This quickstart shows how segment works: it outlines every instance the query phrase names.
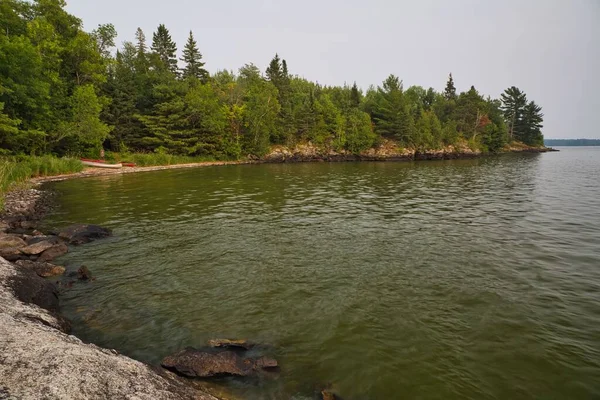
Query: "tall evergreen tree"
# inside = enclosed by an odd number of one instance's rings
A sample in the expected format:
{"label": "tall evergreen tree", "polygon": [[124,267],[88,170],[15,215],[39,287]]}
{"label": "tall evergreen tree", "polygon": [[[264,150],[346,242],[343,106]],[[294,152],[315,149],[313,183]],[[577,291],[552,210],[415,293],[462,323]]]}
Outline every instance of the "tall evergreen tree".
{"label": "tall evergreen tree", "polygon": [[147,50],[146,37],[143,31],[140,27],[138,27],[135,34],[136,42],[137,53],[138,57],[143,56],[146,54]]}
{"label": "tall evergreen tree", "polygon": [[398,77],[391,75],[383,82],[383,86],[378,88],[378,98],[374,111],[373,109],[375,123],[377,132],[388,137],[393,137],[406,145],[410,144],[413,139],[414,127],[414,122],[404,99],[402,84]]}
{"label": "tall evergreen tree", "polygon": [[505,92],[501,94],[502,106],[502,110],[504,114],[508,128],[509,138],[510,140],[519,139],[522,134],[522,127],[524,109],[527,103],[526,94],[516,87],[513,86],[505,90]]}
{"label": "tall evergreen tree", "polygon": [[202,60],[202,55],[197,47],[197,43],[194,38],[192,31],[191,30],[188,39],[183,51],[183,57],[180,59],[186,64],[182,71],[182,78],[188,78],[193,77],[199,79],[204,82],[208,81],[209,73],[202,67],[206,64],[200,60]]}
{"label": "tall evergreen tree", "polygon": [[177,48],[175,43],[172,39],[168,30],[164,24],[160,24],[157,29],[157,30],[153,35],[153,39],[152,50],[158,55],[164,66],[166,68],[173,73],[176,74],[178,70],[176,56]]}
{"label": "tall evergreen tree", "polygon": [[[274,57],[271,61],[269,65],[266,70],[266,75],[267,79],[273,83],[277,88],[279,85],[283,77],[283,73],[280,58],[276,53]],[[287,62],[286,64],[286,70],[287,68]]]}
{"label": "tall evergreen tree", "polygon": [[520,138],[524,143],[531,145],[543,145],[543,136],[541,130],[543,126],[543,117],[542,108],[533,101],[531,101],[524,107],[523,114],[523,132]]}
{"label": "tall evergreen tree", "polygon": [[282,62],[282,77],[285,79],[289,79],[289,73],[287,63],[285,59],[283,59]]}
{"label": "tall evergreen tree", "polygon": [[351,106],[357,108],[360,106],[361,98],[361,94],[357,86],[356,82],[354,82],[353,87],[352,85],[350,96],[350,100]]}
{"label": "tall evergreen tree", "polygon": [[448,100],[456,100],[457,97],[456,90],[453,79],[452,73],[450,73],[449,76],[446,87],[444,91],[444,97]]}

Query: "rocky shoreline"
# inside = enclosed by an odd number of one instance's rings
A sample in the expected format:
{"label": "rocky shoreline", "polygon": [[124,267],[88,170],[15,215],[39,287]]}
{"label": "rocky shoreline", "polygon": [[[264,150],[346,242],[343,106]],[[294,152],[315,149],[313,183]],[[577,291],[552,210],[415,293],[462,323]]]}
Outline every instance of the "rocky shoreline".
{"label": "rocky shoreline", "polygon": [[[45,235],[36,229],[38,223],[50,208],[53,200],[53,193],[32,189],[10,192],[6,198],[5,211],[0,219],[0,339],[0,399],[111,399],[115,398],[138,399],[173,399],[218,400],[214,396],[196,387],[177,375],[165,369],[155,368],[119,354],[115,351],[88,344],[69,334],[71,325],[60,313],[58,287],[45,277],[60,275],[65,272],[65,268],[50,263],[54,258],[68,252],[68,245],[78,245],[110,235],[110,231],[100,227],[85,225],[75,225],[54,234]],[[75,278],[85,280],[91,277],[89,271],[80,268]]]}
{"label": "rocky shoreline", "polygon": [[[394,141],[386,140],[377,147],[369,149],[359,154],[352,153],[345,151],[337,151],[317,146],[310,143],[300,144],[292,148],[281,146],[274,146],[269,154],[256,161],[270,163],[303,162],[344,162],[367,161],[410,161],[466,159],[481,157],[487,155],[479,150],[473,150],[465,143],[448,146],[438,149],[421,150],[401,148]],[[558,151],[554,149],[545,147],[534,147],[519,144],[519,145],[508,146],[502,150],[502,153],[540,153]]]}

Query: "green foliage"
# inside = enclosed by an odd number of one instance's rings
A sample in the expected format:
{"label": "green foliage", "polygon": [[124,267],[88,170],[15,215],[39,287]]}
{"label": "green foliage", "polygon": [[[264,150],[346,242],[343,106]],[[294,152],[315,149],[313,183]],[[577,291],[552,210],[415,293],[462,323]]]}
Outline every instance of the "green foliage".
{"label": "green foliage", "polygon": [[458,95],[451,73],[442,93],[415,85],[405,90],[400,79],[392,74],[377,88],[371,86],[365,93],[356,85],[324,86],[290,74],[286,60],[275,54],[264,74],[251,63],[237,72],[221,71],[211,75],[204,69],[204,61],[191,31],[183,50],[181,77],[176,58],[177,46],[166,27],[160,24],[153,36],[150,50],[143,30],[136,29],[134,42],[126,42],[114,52],[117,33],[112,24],[102,24],[90,33],[83,32],[81,20],[66,12],[64,0],[0,0],[0,154],[97,155],[103,147],[112,152],[142,152],[150,163],[163,164],[180,157],[230,159],[264,155],[273,144],[293,145],[306,141],[327,148],[359,153],[389,138],[399,145],[421,151],[466,142],[485,151],[500,151],[508,141],[519,140],[534,146],[542,143],[543,112],[516,87],[508,88],[500,100],[485,98],[473,88]]}
{"label": "green foliage", "polygon": [[384,136],[397,139],[401,144],[406,145],[413,144],[415,129],[414,120],[404,96],[402,83],[397,76],[390,75],[377,90],[377,92],[374,96],[374,103],[371,111],[375,124],[377,132]]}
{"label": "green foliage", "polygon": [[355,154],[358,154],[372,147],[377,139],[376,135],[373,130],[370,118],[368,114],[357,109],[358,108],[352,108],[349,112],[345,119],[344,134],[345,132],[345,141],[344,145],[345,149]]}
{"label": "green foliage", "polygon": [[57,133],[56,141],[59,143],[66,140],[72,143],[77,143],[80,150],[85,154],[97,154],[111,129],[100,120],[100,113],[102,109],[102,105],[92,85],[84,85],[76,88],[70,100],[71,104],[72,114],[71,120],[61,124]]}

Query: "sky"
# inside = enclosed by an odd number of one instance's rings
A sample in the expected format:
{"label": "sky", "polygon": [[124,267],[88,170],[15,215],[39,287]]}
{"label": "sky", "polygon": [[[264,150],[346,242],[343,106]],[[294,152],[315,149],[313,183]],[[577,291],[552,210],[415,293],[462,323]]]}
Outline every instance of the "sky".
{"label": "sky", "polygon": [[286,60],[291,73],[327,85],[357,84],[364,89],[379,84],[391,73],[403,79],[405,88],[415,85],[443,90],[448,74],[452,72],[457,90],[465,91],[473,84],[480,93],[497,97],[508,87],[517,86],[542,107],[545,115],[544,132],[546,138],[600,138],[600,0],[508,0],[496,1],[474,0],[395,0],[295,0],[224,0],[204,1],[182,0],[67,0],[67,10],[82,19],[86,30],[91,31],[99,24],[113,23],[119,33],[118,42],[133,41],[136,28],[141,26],[151,44],[152,33],[160,23],[166,24],[180,50],[192,29],[209,71],[235,70],[247,63],[253,63],[264,70],[276,52]]}

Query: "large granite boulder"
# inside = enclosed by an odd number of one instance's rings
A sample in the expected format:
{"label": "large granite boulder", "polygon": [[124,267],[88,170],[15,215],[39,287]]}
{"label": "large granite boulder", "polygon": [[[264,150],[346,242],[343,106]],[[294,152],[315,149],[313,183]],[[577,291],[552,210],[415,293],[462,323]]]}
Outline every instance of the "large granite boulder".
{"label": "large granite boulder", "polygon": [[253,358],[248,358],[240,356],[237,352],[231,351],[204,351],[191,348],[187,348],[164,358],[161,363],[163,367],[188,377],[198,377],[202,378],[224,376],[234,376],[245,377],[259,374],[263,370],[277,368],[278,365],[276,360],[267,357]]}
{"label": "large granite boulder", "polygon": [[70,226],[59,232],[58,236],[69,243],[77,245],[81,244],[88,243],[94,240],[104,238],[112,235],[112,230],[96,225],[76,224]]}

